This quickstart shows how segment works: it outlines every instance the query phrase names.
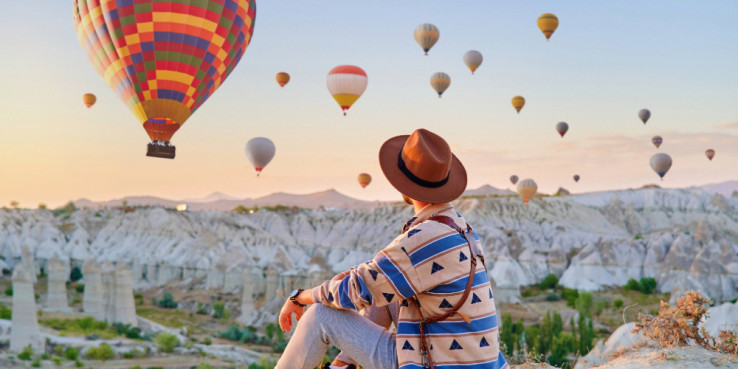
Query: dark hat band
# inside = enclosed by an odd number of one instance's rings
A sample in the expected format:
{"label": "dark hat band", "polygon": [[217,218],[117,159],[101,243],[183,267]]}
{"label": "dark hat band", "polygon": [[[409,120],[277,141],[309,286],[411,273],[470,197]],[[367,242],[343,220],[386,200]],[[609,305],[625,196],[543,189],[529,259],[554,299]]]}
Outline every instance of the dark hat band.
{"label": "dark hat band", "polygon": [[403,174],[414,183],[423,187],[430,188],[436,188],[440,187],[444,185],[448,182],[450,174],[450,170],[445,178],[440,181],[434,182],[424,180],[414,175],[407,167],[402,157],[402,152],[400,152],[398,156],[398,167]]}

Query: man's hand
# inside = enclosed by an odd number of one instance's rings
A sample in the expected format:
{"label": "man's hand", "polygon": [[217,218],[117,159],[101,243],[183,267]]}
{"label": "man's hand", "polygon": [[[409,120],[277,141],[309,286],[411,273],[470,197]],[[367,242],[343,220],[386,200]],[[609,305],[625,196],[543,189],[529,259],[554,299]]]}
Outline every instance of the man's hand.
{"label": "man's hand", "polygon": [[298,322],[304,313],[304,308],[294,304],[291,300],[287,299],[281,310],[279,317],[279,322],[281,329],[285,332],[290,332],[292,323],[292,314],[294,313]]}

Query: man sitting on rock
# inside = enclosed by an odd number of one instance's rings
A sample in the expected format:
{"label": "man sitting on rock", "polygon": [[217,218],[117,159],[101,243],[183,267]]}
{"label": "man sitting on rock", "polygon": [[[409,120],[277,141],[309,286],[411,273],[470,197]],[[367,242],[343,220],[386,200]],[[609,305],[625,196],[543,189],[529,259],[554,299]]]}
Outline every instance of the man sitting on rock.
{"label": "man sitting on rock", "polygon": [[[278,322],[284,331],[290,332],[293,312],[299,321],[294,334],[277,365],[278,369],[310,369],[320,364],[331,343],[363,368],[386,369],[436,368],[492,369],[509,367],[498,348],[498,328],[494,300],[479,241],[476,234],[449,202],[458,198],[466,188],[467,178],[465,169],[443,138],[425,129],[418,129],[410,135],[398,136],[385,141],[379,152],[380,165],[387,179],[415,209],[415,215],[405,223],[402,233],[372,259],[351,269],[312,289],[294,291],[281,310]],[[356,312],[369,307],[382,307],[399,302],[399,320],[396,334]],[[355,365],[338,360],[329,368],[349,368]],[[304,307],[310,304],[317,304],[305,312]]]}

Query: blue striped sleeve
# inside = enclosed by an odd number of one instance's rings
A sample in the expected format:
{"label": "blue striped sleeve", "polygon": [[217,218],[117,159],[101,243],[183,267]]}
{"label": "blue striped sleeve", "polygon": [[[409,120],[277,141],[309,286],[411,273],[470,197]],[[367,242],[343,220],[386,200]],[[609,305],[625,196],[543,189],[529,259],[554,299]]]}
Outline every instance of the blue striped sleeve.
{"label": "blue striped sleeve", "polygon": [[351,274],[345,276],[338,287],[338,292],[339,302],[342,307],[348,309],[357,309],[351,300],[349,294],[350,292],[350,282]]}
{"label": "blue striped sleeve", "polygon": [[389,280],[395,288],[405,299],[416,295],[417,293],[412,287],[406,277],[398,267],[382,252],[380,252],[375,259],[376,264],[382,272]]}
{"label": "blue striped sleeve", "polygon": [[431,242],[421,247],[409,254],[413,267],[424,261],[434,257],[439,254],[455,247],[468,244],[467,242],[459,233],[455,233]]}

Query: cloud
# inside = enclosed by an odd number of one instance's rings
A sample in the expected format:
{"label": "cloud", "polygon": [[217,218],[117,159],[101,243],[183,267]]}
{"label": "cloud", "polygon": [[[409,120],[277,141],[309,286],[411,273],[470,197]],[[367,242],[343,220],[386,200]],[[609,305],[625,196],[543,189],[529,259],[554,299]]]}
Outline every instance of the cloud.
{"label": "cloud", "polygon": [[715,126],[715,128],[720,129],[738,129],[738,121],[734,121],[736,122],[732,122],[720,124]]}

